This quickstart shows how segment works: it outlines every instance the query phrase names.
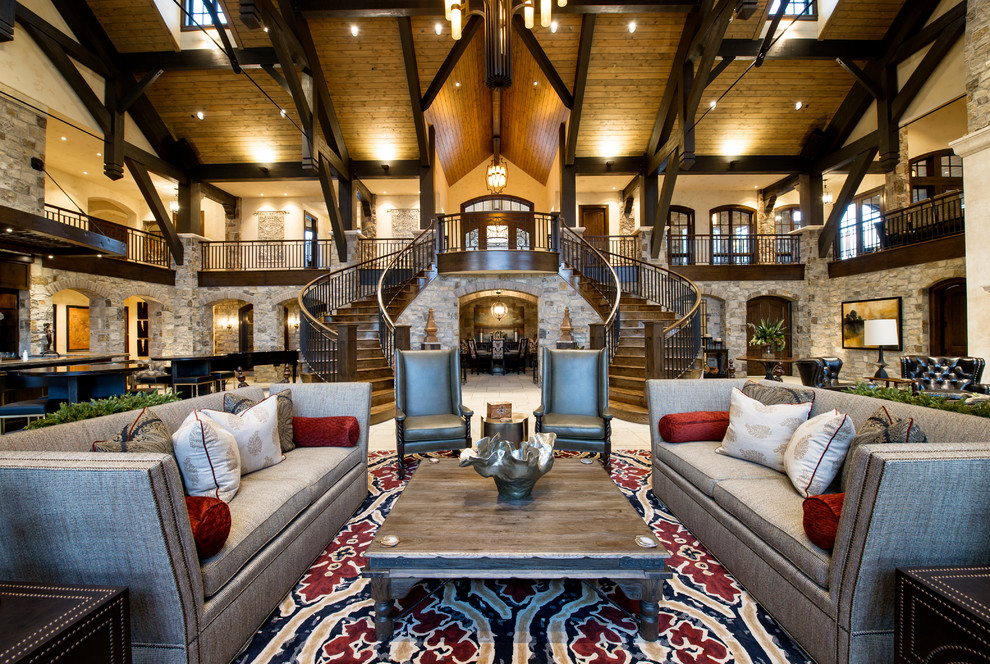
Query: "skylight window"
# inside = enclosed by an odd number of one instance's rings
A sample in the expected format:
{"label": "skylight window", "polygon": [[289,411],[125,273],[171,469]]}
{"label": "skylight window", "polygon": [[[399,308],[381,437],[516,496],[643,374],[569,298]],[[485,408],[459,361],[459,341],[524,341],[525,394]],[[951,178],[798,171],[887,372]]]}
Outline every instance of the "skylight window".
{"label": "skylight window", "polygon": [[[213,20],[211,15],[205,4],[205,0],[184,0],[183,25],[183,29],[198,29],[199,26],[210,27],[213,25]],[[222,10],[215,0],[212,3],[216,8],[221,24],[227,25],[227,20]]]}
{"label": "skylight window", "polygon": [[[801,19],[813,19],[817,18],[817,5],[816,0],[787,0],[784,12],[784,17],[793,18],[797,17]],[[773,0],[770,7],[768,15],[771,16],[778,10],[781,0]]]}

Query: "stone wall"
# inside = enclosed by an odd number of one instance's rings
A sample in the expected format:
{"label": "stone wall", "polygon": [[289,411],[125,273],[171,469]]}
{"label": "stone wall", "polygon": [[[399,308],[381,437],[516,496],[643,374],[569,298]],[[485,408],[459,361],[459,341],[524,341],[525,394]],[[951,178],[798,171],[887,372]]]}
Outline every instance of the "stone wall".
{"label": "stone wall", "polygon": [[910,205],[910,161],[908,145],[908,132],[905,127],[899,130],[899,160],[894,170],[885,174],[884,198],[886,211],[899,209]]}
{"label": "stone wall", "polygon": [[31,167],[31,159],[35,157],[45,160],[45,148],[46,118],[32,110],[5,97],[0,97],[0,205],[43,216],[44,210],[45,178],[44,173]]}
{"label": "stone wall", "polygon": [[964,56],[967,69],[967,107],[968,129],[970,133],[990,126],[990,4],[983,2],[968,2],[967,8]]}
{"label": "stone wall", "polygon": [[392,237],[399,238],[412,238],[419,234],[420,230],[420,213],[418,209],[391,209]]}
{"label": "stone wall", "polygon": [[243,304],[239,301],[225,301],[213,305],[213,320],[212,324],[213,340],[213,354],[225,354],[239,351],[239,325],[238,321],[239,309]]}

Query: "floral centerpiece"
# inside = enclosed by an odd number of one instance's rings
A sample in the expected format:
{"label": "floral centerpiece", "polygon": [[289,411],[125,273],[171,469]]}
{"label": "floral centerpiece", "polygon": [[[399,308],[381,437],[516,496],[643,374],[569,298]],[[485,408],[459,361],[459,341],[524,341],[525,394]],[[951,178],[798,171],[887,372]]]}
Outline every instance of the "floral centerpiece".
{"label": "floral centerpiece", "polygon": [[771,354],[773,349],[782,350],[786,343],[784,328],[785,323],[782,319],[772,320],[761,319],[759,325],[751,323],[747,325],[753,329],[753,335],[749,342],[752,346],[764,346],[767,355]]}

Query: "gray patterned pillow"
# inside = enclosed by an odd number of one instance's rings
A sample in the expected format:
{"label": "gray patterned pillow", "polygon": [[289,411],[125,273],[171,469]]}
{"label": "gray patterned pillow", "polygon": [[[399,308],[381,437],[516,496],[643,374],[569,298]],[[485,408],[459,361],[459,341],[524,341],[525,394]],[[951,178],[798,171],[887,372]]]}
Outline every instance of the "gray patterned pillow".
{"label": "gray patterned pillow", "polygon": [[93,451],[106,452],[153,453],[173,454],[172,438],[165,423],[155,414],[144,407],[133,421],[127,424],[120,432],[110,439],[105,441],[95,441],[92,447]]}
{"label": "gray patterned pillow", "polygon": [[[293,426],[293,406],[290,393],[286,391],[276,393],[277,405],[278,432],[281,451],[285,453],[295,449]],[[223,411],[229,413],[240,414],[258,403],[251,399],[228,392],[224,394]]]}
{"label": "gray patterned pillow", "polygon": [[851,470],[851,465],[850,461],[857,446],[864,444],[915,443],[928,443],[927,437],[920,427],[914,423],[913,418],[903,419],[893,417],[884,406],[882,406],[870,416],[850,444],[840,476],[840,488],[844,492],[847,487]]}
{"label": "gray patterned pillow", "polygon": [[742,388],[742,392],[748,396],[766,405],[791,404],[814,402],[815,398],[815,393],[809,389],[792,388],[780,386],[770,386],[748,381]]}

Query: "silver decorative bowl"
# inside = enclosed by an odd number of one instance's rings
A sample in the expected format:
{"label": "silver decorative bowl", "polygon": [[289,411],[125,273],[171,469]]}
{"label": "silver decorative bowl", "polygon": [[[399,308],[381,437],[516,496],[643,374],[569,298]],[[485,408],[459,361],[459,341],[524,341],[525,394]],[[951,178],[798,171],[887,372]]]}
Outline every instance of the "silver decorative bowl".
{"label": "silver decorative bowl", "polygon": [[467,448],[461,451],[460,458],[460,466],[472,466],[482,477],[493,477],[500,496],[513,501],[529,497],[536,482],[553,467],[553,451],[556,435],[552,433],[539,433],[530,437],[528,441],[517,443],[499,440],[498,434],[478,440],[476,449]]}

